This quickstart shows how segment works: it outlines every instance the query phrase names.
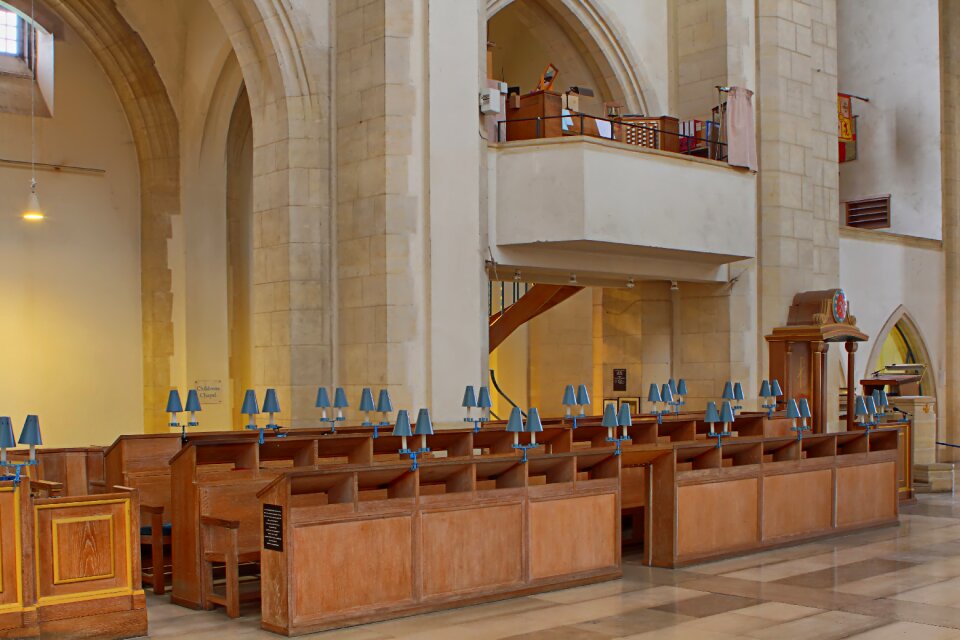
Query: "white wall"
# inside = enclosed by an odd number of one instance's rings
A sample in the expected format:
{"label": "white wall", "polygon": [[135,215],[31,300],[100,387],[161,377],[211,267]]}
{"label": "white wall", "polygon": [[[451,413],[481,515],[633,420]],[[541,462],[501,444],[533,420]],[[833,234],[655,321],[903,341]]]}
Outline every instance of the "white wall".
{"label": "white wall", "polygon": [[943,252],[935,248],[923,248],[866,239],[840,237],[840,281],[851,302],[851,313],[856,317],[859,328],[871,337],[868,342],[860,345],[857,352],[857,382],[868,374],[873,363],[869,362],[869,356],[877,340],[883,337],[878,335],[891,315],[900,305],[904,305],[915,322],[932,360],[938,391],[942,391],[944,382],[945,325],[943,309],[944,289],[944,271]]}
{"label": "white wall", "polygon": [[[108,79],[75,33],[67,29],[63,40],[55,42],[55,117],[37,120],[37,161],[105,169],[104,175],[38,172],[40,202],[50,218],[39,224],[26,223],[18,217],[27,201],[30,171],[0,167],[0,340],[3,346],[0,373],[0,415],[11,415],[18,433],[27,412],[39,414],[45,445],[62,446],[109,443],[120,433],[140,431],[143,420],[143,401],[141,331],[139,181],[137,159],[127,122]],[[0,113],[0,158],[30,160],[30,118]]]}
{"label": "white wall", "polygon": [[594,4],[599,8],[623,47],[634,60],[636,71],[644,84],[642,88],[649,113],[653,115],[670,115],[669,94],[672,80],[669,67],[669,43],[668,0],[595,0]]}
{"label": "white wall", "polygon": [[840,164],[840,202],[876,195],[891,194],[891,232],[941,239],[941,196],[939,28],[937,0],[838,0],[838,91],[870,98],[869,104],[854,99],[853,110],[858,116],[858,160]]}

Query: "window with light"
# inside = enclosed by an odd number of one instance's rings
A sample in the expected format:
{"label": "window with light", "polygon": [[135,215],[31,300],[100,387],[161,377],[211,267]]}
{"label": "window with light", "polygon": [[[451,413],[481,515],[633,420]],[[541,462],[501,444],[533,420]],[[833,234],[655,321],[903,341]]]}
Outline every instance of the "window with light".
{"label": "window with light", "polygon": [[0,55],[5,55],[19,57],[23,57],[23,19],[16,13],[6,9],[0,8]]}

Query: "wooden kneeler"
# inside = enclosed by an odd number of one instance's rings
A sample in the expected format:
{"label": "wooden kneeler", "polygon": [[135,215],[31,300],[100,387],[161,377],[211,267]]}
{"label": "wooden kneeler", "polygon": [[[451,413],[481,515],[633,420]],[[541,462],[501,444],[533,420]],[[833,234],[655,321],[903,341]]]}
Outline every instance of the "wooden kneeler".
{"label": "wooden kneeler", "polygon": [[[228,617],[235,618],[240,615],[240,601],[259,600],[260,591],[241,594],[239,569],[241,564],[260,563],[260,548],[241,548],[239,539],[240,521],[223,519],[210,516],[201,516],[202,538],[202,560],[203,564],[202,593],[204,608],[211,609],[217,605],[225,607]],[[222,596],[214,591],[214,565],[223,564],[225,575],[225,592]]]}

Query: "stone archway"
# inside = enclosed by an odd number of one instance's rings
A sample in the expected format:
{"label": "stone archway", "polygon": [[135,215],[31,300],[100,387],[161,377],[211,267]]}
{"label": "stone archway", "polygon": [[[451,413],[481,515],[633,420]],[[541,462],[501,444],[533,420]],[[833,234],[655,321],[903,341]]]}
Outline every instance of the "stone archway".
{"label": "stone archway", "polygon": [[[663,110],[654,97],[645,95],[643,88],[650,85],[642,64],[629,49],[614,22],[591,0],[537,0],[545,9],[551,12],[558,21],[565,26],[567,34],[576,45],[582,56],[592,64],[594,73],[605,81],[612,97],[625,103],[631,113],[658,113]],[[487,21],[516,0],[487,0]]]}
{"label": "stone archway", "polygon": [[167,242],[171,236],[172,217],[180,213],[179,150],[179,129],[177,117],[151,55],[143,41],[122,16],[114,3],[95,0],[42,0],[46,8],[74,30],[97,59],[115,89],[130,127],[139,161],[141,217],[141,283],[144,390],[144,427],[146,431],[166,430],[164,404],[171,381],[171,357],[173,352],[172,279],[168,259]]}
{"label": "stone archway", "polygon": [[925,394],[937,398],[937,389],[935,372],[928,348],[916,322],[904,305],[900,305],[892,313],[882,327],[873,343],[868,359],[866,363],[867,367],[865,373],[869,374],[870,369],[880,356],[883,346],[891,332],[897,330],[898,324],[905,329],[905,337],[913,348],[917,362],[923,362],[930,368],[929,375],[929,382],[923,386]]}

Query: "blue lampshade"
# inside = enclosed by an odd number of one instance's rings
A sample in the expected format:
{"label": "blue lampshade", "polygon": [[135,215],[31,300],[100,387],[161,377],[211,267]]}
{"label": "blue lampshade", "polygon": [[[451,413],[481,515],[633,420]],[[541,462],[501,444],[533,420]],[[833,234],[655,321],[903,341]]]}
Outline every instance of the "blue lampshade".
{"label": "blue lampshade", "polygon": [[725,423],[731,423],[735,421],[735,418],[731,402],[726,399],[721,405],[719,417],[720,417],[720,422]]}
{"label": "blue lampshade", "polygon": [[433,435],[434,431],[428,409],[422,407],[419,411],[415,429],[415,435]]}
{"label": "blue lampshade", "polygon": [[663,402],[671,403],[674,401],[673,392],[668,382],[662,385],[661,398]]}
{"label": "blue lampshade", "polygon": [[795,399],[791,399],[787,401],[786,410],[786,417],[790,419],[797,419],[801,417],[801,416],[797,401]]}
{"label": "blue lampshade", "polygon": [[315,403],[315,407],[325,409],[330,407],[330,401],[327,389],[324,387],[319,387]]}
{"label": "blue lampshade", "polygon": [[601,424],[601,426],[608,428],[615,428],[619,425],[617,411],[614,404],[610,403],[605,406]]}
{"label": "blue lampshade", "polygon": [[737,401],[744,401],[744,394],[742,385],[739,381],[734,384],[734,399]]}
{"label": "blue lampshade", "polygon": [[537,408],[531,407],[528,411],[527,421],[525,430],[530,433],[538,433],[543,432],[543,425]]}
{"label": "blue lampshade", "polygon": [[18,441],[19,444],[32,445],[42,445],[42,441],[38,416],[32,414],[27,416]]}
{"label": "blue lampshade", "polygon": [[168,396],[168,400],[165,411],[168,413],[177,413],[183,411],[180,395],[177,389],[171,389]]}
{"label": "blue lampshade", "polygon": [[759,391],[759,396],[763,398],[768,398],[772,396],[770,384],[768,380],[763,380],[761,384],[760,393]]}
{"label": "blue lampshade", "polygon": [[871,397],[874,403],[875,407],[879,407],[880,405],[880,390],[878,389],[874,389],[871,395]]}
{"label": "blue lampshade", "polygon": [[877,412],[876,404],[872,396],[866,396],[864,399],[867,411],[869,415],[875,415]]}
{"label": "blue lampshade", "polygon": [[650,386],[647,401],[656,403],[662,401],[660,390],[657,384],[653,383]]}
{"label": "blue lampshade", "polygon": [[676,381],[672,378],[670,378],[667,383],[671,391],[672,395],[677,395],[678,391],[678,389]]}
{"label": "blue lampshade", "polygon": [[808,419],[812,417],[812,416],[807,398],[801,398],[798,403],[799,407],[800,417],[803,418]]}
{"label": "blue lampshade", "polygon": [[244,398],[242,405],[241,413],[245,415],[256,415],[260,413],[258,404],[255,392],[251,389],[247,389]]}
{"label": "blue lampshade", "polygon": [[688,394],[687,388],[687,384],[685,379],[681,378],[677,384],[676,395],[683,396],[687,396]]}
{"label": "blue lampshade", "polygon": [[856,398],[855,407],[855,416],[867,416],[868,413],[865,401],[863,397],[858,395]]}
{"label": "blue lampshade", "polygon": [[276,390],[273,388],[267,388],[263,404],[263,413],[276,413],[281,412]]}
{"label": "blue lampshade", "polygon": [[387,413],[392,411],[393,409],[392,403],[387,389],[381,389],[378,396],[376,411],[382,413]]}
{"label": "blue lampshade", "polygon": [[733,385],[731,381],[727,381],[724,386],[722,394],[722,399],[727,400],[734,400],[735,398],[733,390]]}
{"label": "blue lampshade", "polygon": [[589,393],[587,388],[585,384],[580,384],[577,389],[577,405],[582,406],[587,406],[591,404]]}
{"label": "blue lampshade", "polygon": [[0,417],[0,448],[12,448],[16,447],[16,443],[11,418],[3,416],[4,417]]}
{"label": "blue lampshade", "polygon": [[617,421],[620,427],[628,427],[632,426],[632,418],[630,410],[630,405],[626,403],[620,405],[619,412],[618,411]]}
{"label": "blue lampshade", "polygon": [[887,395],[885,389],[879,389],[879,402],[878,406],[886,408],[890,406]]}
{"label": "blue lampshade", "polygon": [[780,397],[784,395],[780,386],[778,380],[774,379],[771,382],[771,395],[774,397]]}
{"label": "blue lampshade", "polygon": [[511,411],[507,424],[506,429],[507,432],[516,433],[522,433],[524,430],[523,418],[520,410],[518,407],[514,406]]}
{"label": "blue lampshade", "polygon": [[491,398],[489,392],[489,388],[486,386],[481,386],[478,391],[477,406],[483,409],[488,409],[492,407]]}
{"label": "blue lampshade", "polygon": [[462,402],[462,407],[467,408],[472,408],[477,407],[477,400],[473,385],[469,385],[465,387],[464,395]]}
{"label": "blue lampshade", "polygon": [[375,409],[371,388],[363,388],[359,408],[362,412],[370,412],[375,410]]}
{"label": "blue lampshade", "polygon": [[408,437],[413,435],[407,410],[399,410],[397,416],[395,427],[391,435],[403,437],[404,436]]}
{"label": "blue lampshade", "polygon": [[567,385],[564,391],[562,401],[562,405],[568,407],[573,406],[577,404],[575,391],[573,385]]}
{"label": "blue lampshade", "polygon": [[717,406],[714,401],[709,401],[706,408],[706,412],[704,421],[707,423],[716,423],[720,422],[720,418]]}
{"label": "blue lampshade", "polygon": [[335,391],[334,404],[334,408],[345,408],[349,406],[345,392],[342,387],[337,387]]}
{"label": "blue lampshade", "polygon": [[198,412],[202,411],[201,405],[199,399],[198,391],[195,389],[190,389],[188,392],[186,404],[186,411],[191,412]]}

